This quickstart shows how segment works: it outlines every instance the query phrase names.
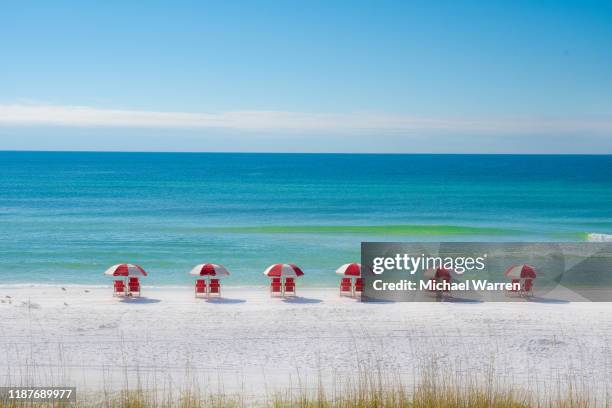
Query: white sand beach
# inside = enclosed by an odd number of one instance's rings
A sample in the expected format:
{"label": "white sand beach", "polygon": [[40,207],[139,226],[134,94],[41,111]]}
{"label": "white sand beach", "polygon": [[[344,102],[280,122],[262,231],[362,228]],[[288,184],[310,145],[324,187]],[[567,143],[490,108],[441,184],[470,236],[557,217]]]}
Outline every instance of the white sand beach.
{"label": "white sand beach", "polygon": [[399,376],[407,385],[419,380],[421,369],[434,365],[443,372],[451,373],[453,381],[490,376],[501,385],[548,392],[570,381],[592,393],[603,394],[612,391],[612,303],[365,303],[339,297],[336,289],[298,289],[299,297],[293,300],[271,299],[266,288],[224,288],[223,298],[215,301],[194,299],[192,287],[158,288],[143,287],[143,298],[128,300],[112,298],[111,287],[0,285],[0,385],[28,382],[40,385],[73,385],[91,391],[138,386],[164,388],[196,384],[203,391],[239,392],[252,397],[291,387],[315,387],[320,379],[328,388],[355,377],[360,370],[377,370]]}

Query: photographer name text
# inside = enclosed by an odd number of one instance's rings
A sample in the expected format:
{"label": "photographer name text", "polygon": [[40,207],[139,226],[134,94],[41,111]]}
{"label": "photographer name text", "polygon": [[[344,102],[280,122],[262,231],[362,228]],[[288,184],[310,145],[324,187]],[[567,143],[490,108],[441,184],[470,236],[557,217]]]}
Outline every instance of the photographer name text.
{"label": "photographer name text", "polygon": [[387,282],[380,279],[373,281],[372,286],[374,290],[379,291],[469,291],[473,290],[480,291],[519,291],[521,287],[520,283],[516,282],[508,282],[502,283],[496,282],[492,282],[485,280],[467,280],[460,282],[453,282],[429,280],[412,281],[403,279],[395,282]]}

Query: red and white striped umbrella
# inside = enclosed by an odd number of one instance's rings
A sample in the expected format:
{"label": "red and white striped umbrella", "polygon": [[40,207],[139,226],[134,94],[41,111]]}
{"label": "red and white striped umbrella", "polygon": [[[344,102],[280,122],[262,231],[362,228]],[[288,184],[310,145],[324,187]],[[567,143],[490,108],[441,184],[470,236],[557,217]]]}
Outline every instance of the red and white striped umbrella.
{"label": "red and white striped umbrella", "polygon": [[297,266],[294,264],[275,264],[270,266],[263,272],[265,276],[272,277],[298,277],[304,275],[303,271]]}
{"label": "red and white striped umbrella", "polygon": [[134,264],[118,264],[112,266],[105,271],[104,274],[110,276],[124,276],[122,277],[131,276],[147,276],[145,270],[138,265]]}
{"label": "red and white striped umbrella", "polygon": [[452,271],[450,269],[442,268],[433,268],[425,271],[424,271],[423,275],[425,278],[432,279],[437,279],[435,280],[441,279],[446,281],[450,281],[452,279],[451,274]]}
{"label": "red and white striped umbrella", "polygon": [[526,264],[520,264],[518,265],[512,265],[506,270],[504,274],[507,278],[516,279],[536,279],[536,271],[534,267],[530,265]]}
{"label": "red and white striped umbrella", "polygon": [[196,266],[190,271],[190,275],[201,276],[221,277],[225,277],[229,276],[229,272],[224,266],[210,263],[200,264]]}
{"label": "red and white striped umbrella", "polygon": [[357,263],[347,263],[338,268],[336,271],[337,274],[350,277],[360,277],[361,275],[361,264]]}

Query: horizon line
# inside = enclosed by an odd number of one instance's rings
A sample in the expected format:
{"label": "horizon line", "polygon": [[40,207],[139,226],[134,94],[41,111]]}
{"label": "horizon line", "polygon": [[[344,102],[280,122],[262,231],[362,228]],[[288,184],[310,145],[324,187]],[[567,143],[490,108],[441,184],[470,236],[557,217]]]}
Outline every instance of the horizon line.
{"label": "horizon line", "polygon": [[137,153],[140,154],[250,154],[255,155],[259,154],[264,155],[386,155],[393,156],[408,155],[455,156],[612,156],[612,153],[510,153],[506,152],[494,153],[467,153],[447,152],[443,153],[425,152],[329,152],[318,152],[272,151],[174,151],[132,150],[65,150],[61,149],[57,150],[23,149],[18,150],[10,149],[0,149],[0,153],[106,153],[129,154]]}

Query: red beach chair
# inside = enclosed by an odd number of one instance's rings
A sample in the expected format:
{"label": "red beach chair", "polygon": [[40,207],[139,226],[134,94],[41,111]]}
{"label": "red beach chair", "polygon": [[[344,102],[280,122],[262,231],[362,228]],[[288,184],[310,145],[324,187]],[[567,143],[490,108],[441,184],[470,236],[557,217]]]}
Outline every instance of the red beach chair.
{"label": "red beach chair", "polygon": [[533,279],[525,279],[524,284],[523,290],[523,294],[526,296],[533,296]]}
{"label": "red beach chair", "polygon": [[206,285],[205,280],[201,279],[197,279],[195,285],[195,296],[196,298],[201,297],[206,297],[207,293],[206,292]]}
{"label": "red beach chair", "polygon": [[114,287],[113,296],[118,296],[122,297],[126,295],[125,281],[121,280],[115,280],[114,283]]}
{"label": "red beach chair", "polygon": [[[512,279],[511,282],[512,286],[517,285],[520,287],[520,279]],[[510,291],[513,292],[517,292],[521,290],[519,289],[514,289],[514,288]]]}
{"label": "red beach chair", "polygon": [[137,277],[130,277],[128,282],[129,294],[131,296],[135,296],[140,297],[141,292],[139,280]]}
{"label": "red beach chair", "polygon": [[[448,297],[452,297],[450,289],[446,289],[445,287],[445,289],[441,291],[441,295],[444,296]],[[446,275],[441,278],[441,280],[442,282],[450,284],[452,280],[451,279],[450,275]]]}
{"label": "red beach chair", "polygon": [[340,296],[346,296],[353,297],[352,282],[351,278],[342,278],[340,282]]}
{"label": "red beach chair", "polygon": [[276,278],[272,278],[271,282],[270,291],[272,297],[281,296],[282,296],[282,292],[281,279],[277,277]]}
{"label": "red beach chair", "polygon": [[354,295],[357,296],[359,295],[360,296],[363,290],[363,279],[361,278],[357,278],[355,281],[354,291]]}
{"label": "red beach chair", "polygon": [[210,280],[209,289],[209,296],[221,297],[220,296],[220,284],[219,279],[212,279]]}
{"label": "red beach chair", "polygon": [[[511,297],[513,297],[520,296],[522,288],[517,289],[513,287],[513,288],[506,291],[506,296]],[[511,279],[511,283],[513,286],[517,284],[520,286],[521,279]]]}
{"label": "red beach chair", "polygon": [[435,289],[436,279],[434,278],[430,278],[429,280],[428,278],[428,283],[430,283],[435,286],[433,286],[429,289],[427,290],[426,295],[432,297],[437,296],[438,291]]}
{"label": "red beach chair", "polygon": [[295,284],[294,278],[288,277],[286,279],[285,277],[284,294],[286,296],[294,296],[296,295]]}

